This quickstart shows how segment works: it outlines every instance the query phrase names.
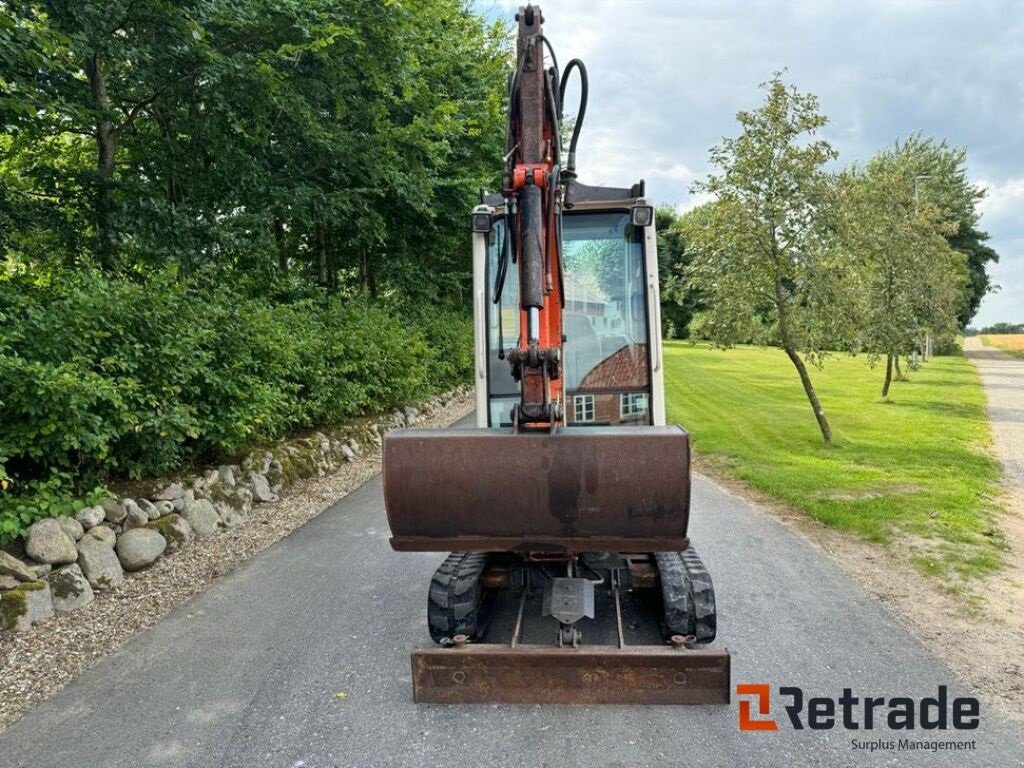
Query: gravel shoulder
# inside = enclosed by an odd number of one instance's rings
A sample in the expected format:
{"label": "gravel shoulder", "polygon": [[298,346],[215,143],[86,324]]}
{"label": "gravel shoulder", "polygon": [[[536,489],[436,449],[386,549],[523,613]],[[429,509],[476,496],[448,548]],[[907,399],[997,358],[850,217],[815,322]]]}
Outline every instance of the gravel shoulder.
{"label": "gravel shoulder", "polygon": [[1024,496],[1024,359],[1015,357],[992,347],[983,347],[979,337],[967,337],[965,341],[965,354],[980,373],[988,400],[988,408],[992,425],[996,451],[1004,466],[1004,472],[1008,492],[1019,500]]}
{"label": "gravel shoulder", "polygon": [[[0,732],[89,668],[214,582],[312,519],[378,473],[382,464],[379,449],[343,465],[330,475],[300,480],[283,492],[279,502],[255,506],[246,525],[221,531],[159,561],[147,570],[136,573],[115,589],[97,593],[94,602],[77,612],[58,614],[24,633],[0,632]],[[472,394],[454,399],[447,408],[417,424],[419,428],[448,426],[473,410],[474,403]]]}

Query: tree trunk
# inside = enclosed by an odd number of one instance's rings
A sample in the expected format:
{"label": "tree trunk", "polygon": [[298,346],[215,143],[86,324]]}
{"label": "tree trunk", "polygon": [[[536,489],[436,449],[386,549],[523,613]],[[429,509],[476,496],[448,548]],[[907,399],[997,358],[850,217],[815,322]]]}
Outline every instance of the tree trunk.
{"label": "tree trunk", "polygon": [[884,382],[881,395],[883,399],[887,398],[892,380],[893,368],[893,360],[894,356],[891,354],[887,354],[886,370]]}
{"label": "tree trunk", "polygon": [[788,345],[783,348],[798,371],[807,399],[811,405],[824,441],[828,445],[832,446],[832,436],[831,429],[810,379],[806,366],[795,349]]}
{"label": "tree trunk", "polygon": [[905,381],[907,380],[902,371],[900,361],[900,356],[897,354],[893,356],[894,361],[894,365],[895,375],[894,377],[895,381]]}
{"label": "tree trunk", "polygon": [[368,250],[364,247],[360,249],[359,276],[360,288],[364,298],[369,298],[371,294],[371,279]]}
{"label": "tree trunk", "polygon": [[809,376],[807,369],[790,338],[788,326],[788,317],[786,301],[783,292],[781,281],[777,278],[775,282],[775,291],[780,340],[783,348],[799,374],[805,393],[813,411],[824,441],[827,445],[832,446],[832,433],[828,422]]}
{"label": "tree trunk", "polygon": [[109,119],[110,105],[106,89],[105,77],[100,67],[97,55],[93,54],[86,62],[86,69],[89,79],[92,96],[101,116],[96,125],[97,161],[99,180],[95,205],[95,213],[98,241],[98,251],[101,264],[105,269],[112,270],[116,265],[116,258],[112,225],[113,191],[113,176],[117,143],[117,132],[113,122]]}

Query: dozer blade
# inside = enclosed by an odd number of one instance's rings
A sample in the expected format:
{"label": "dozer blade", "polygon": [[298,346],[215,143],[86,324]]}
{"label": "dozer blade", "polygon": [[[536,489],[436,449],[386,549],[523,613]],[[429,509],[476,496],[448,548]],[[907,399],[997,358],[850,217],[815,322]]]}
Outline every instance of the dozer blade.
{"label": "dozer blade", "polygon": [[513,433],[503,429],[395,430],[384,437],[384,497],[395,551],[490,551],[573,553],[593,551],[642,552],[686,550],[690,492],[689,442],[687,433],[679,427],[568,427],[553,433]]}
{"label": "dozer blade", "polygon": [[454,703],[608,704],[728,704],[730,700],[730,654],[724,650],[696,650],[649,646],[620,648],[562,649],[543,646],[519,646],[515,648],[484,644],[454,649],[446,648],[416,650],[412,655],[413,693],[415,702]]}

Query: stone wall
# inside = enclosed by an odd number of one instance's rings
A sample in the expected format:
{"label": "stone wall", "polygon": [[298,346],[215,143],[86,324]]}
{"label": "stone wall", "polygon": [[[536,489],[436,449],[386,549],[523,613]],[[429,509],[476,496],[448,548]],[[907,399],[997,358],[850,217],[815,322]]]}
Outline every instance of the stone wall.
{"label": "stone wall", "polygon": [[40,520],[29,527],[21,550],[10,552],[0,550],[0,629],[19,631],[58,612],[76,611],[92,602],[96,590],[114,589],[133,573],[189,545],[196,539],[215,535],[219,529],[246,525],[254,504],[274,504],[282,490],[301,479],[323,476],[345,463],[378,451],[384,434],[391,429],[415,425],[447,407],[453,400],[467,396],[471,389],[461,388],[413,406],[304,437],[293,438],[251,453],[238,463],[209,468],[200,475],[154,484],[144,498],[105,498],[100,505],[83,508],[73,517]]}

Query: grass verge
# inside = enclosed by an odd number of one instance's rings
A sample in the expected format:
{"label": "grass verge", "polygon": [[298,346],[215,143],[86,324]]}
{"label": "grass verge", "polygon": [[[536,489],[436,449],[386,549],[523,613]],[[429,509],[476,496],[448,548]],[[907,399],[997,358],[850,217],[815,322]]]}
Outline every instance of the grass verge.
{"label": "grass verge", "polygon": [[811,374],[834,433],[834,447],[824,446],[795,371],[781,349],[745,347],[724,351],[684,342],[667,342],[664,349],[668,419],[685,426],[692,436],[695,453],[714,471],[725,472],[829,525],[890,546],[924,572],[945,580],[948,589],[960,590],[973,579],[1000,567],[1006,543],[996,524],[999,466],[990,453],[991,437],[982,386],[974,368],[961,355],[933,358],[903,381],[894,383],[888,402],[879,400],[882,370],[869,367],[864,357],[835,357]]}
{"label": "grass verge", "polygon": [[981,335],[981,342],[984,346],[993,347],[1017,357],[1024,358],[1024,334],[1002,334],[998,335]]}

